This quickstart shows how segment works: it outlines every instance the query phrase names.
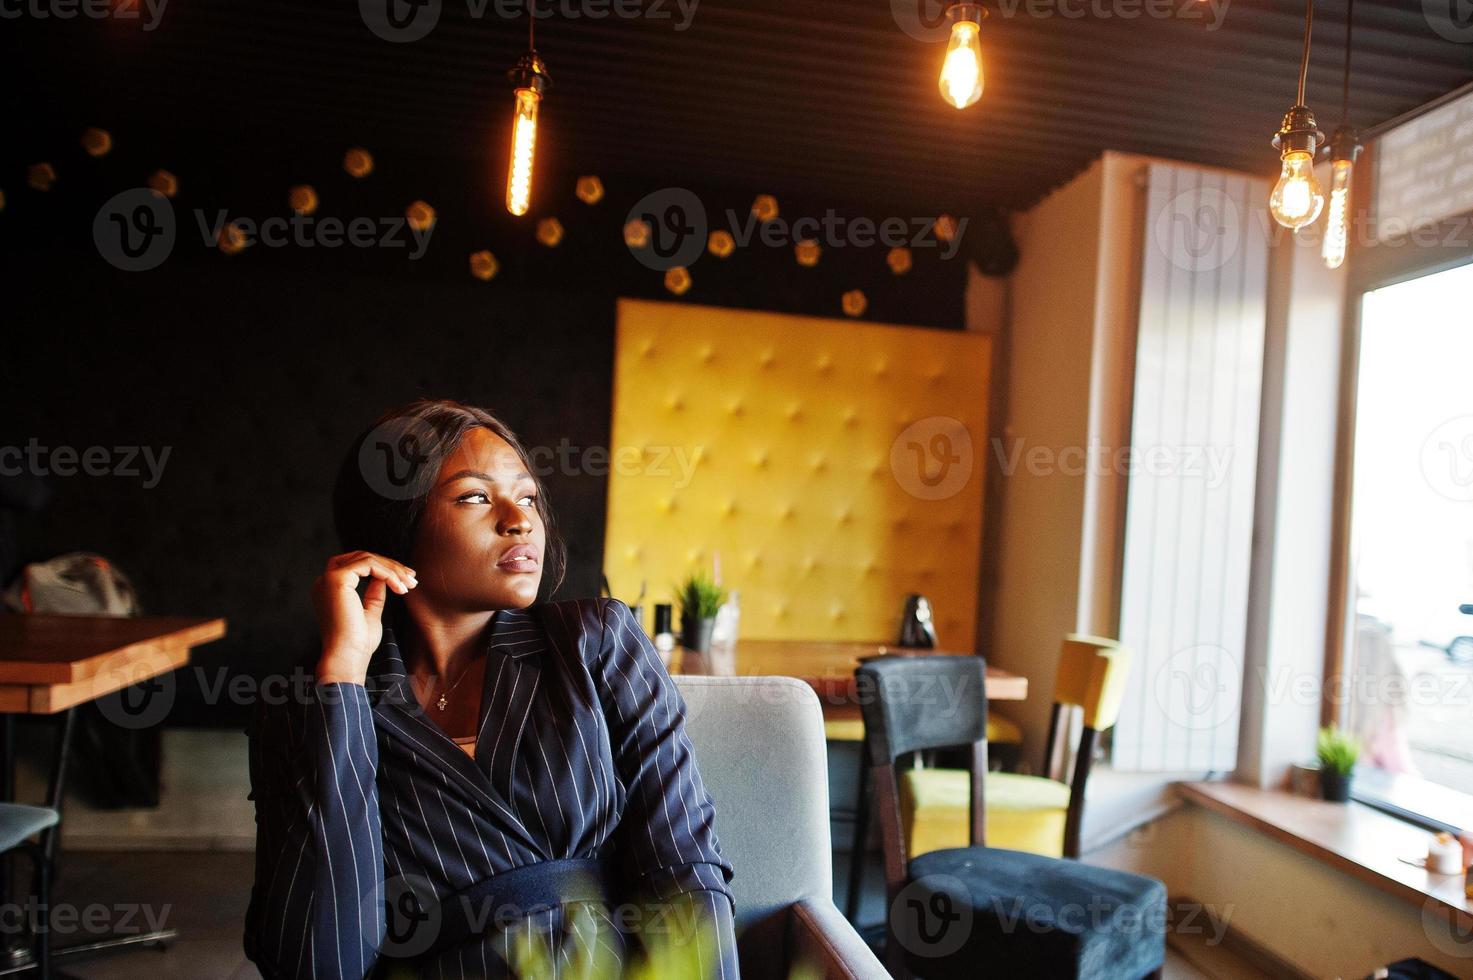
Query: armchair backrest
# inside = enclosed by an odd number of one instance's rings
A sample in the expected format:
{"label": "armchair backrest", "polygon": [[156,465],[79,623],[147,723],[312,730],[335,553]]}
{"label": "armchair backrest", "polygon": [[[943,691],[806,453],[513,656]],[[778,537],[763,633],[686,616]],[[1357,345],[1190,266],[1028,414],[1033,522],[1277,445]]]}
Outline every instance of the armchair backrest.
{"label": "armchair backrest", "polygon": [[785,913],[790,904],[809,897],[832,901],[832,863],[826,746],[820,702],[811,687],[797,678],[679,675],[672,678],[686,703],[686,731],[694,747],[698,771],[715,804],[717,838],[735,873],[730,886],[736,903],[736,924],[738,933]]}

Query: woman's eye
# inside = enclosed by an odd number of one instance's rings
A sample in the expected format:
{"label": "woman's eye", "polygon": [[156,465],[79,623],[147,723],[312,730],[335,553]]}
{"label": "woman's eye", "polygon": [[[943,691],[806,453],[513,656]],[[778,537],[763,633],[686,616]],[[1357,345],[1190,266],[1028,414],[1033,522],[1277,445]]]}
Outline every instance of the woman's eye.
{"label": "woman's eye", "polygon": [[471,503],[476,502],[483,503],[488,502],[489,499],[486,493],[482,491],[473,491],[463,495],[457,499],[458,502],[465,503]]}
{"label": "woman's eye", "polygon": [[536,496],[535,494],[526,494],[517,502],[521,506],[535,506]]}

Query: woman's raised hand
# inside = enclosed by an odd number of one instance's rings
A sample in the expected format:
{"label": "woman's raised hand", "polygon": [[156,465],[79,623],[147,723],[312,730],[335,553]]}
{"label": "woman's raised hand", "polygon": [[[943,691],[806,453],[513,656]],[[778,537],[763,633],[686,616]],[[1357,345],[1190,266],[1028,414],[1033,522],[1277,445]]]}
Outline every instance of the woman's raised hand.
{"label": "woman's raised hand", "polygon": [[[370,659],[382,640],[382,615],[388,589],[404,596],[418,584],[414,570],[394,560],[366,551],[354,551],[329,558],[324,573],[314,581],[311,592],[322,638],[322,650],[316,673],[319,683],[345,682],[365,684]],[[360,597],[358,587],[365,579],[368,583]]]}

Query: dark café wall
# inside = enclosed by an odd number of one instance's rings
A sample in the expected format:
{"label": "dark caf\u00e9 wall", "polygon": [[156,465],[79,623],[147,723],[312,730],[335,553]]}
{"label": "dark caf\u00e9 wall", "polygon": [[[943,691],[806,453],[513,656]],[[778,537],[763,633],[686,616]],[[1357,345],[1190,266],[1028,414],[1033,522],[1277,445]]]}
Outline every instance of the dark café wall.
{"label": "dark caf\u00e9 wall", "polygon": [[[103,447],[116,465],[127,446],[166,456],[155,486],[141,475],[48,477],[49,505],[17,519],[21,560],[32,561],[79,549],[110,557],[134,581],[146,613],[227,617],[229,637],[199,649],[179,684],[171,724],[239,726],[247,709],[199,690],[226,677],[280,672],[310,653],[315,633],[306,588],[336,548],[328,503],[333,472],[353,436],[385,408],[420,395],[452,397],[484,406],[504,418],[529,447],[609,446],[616,299],[627,296],[836,316],[842,291],[862,287],[871,299],[866,319],[960,328],[966,252],[948,263],[919,250],[910,276],[891,276],[881,249],[827,249],[818,269],[797,268],[790,250],[752,246],[721,262],[707,255],[690,268],[697,286],[680,301],[664,291],[661,275],[635,262],[619,234],[633,202],[653,188],[606,177],[609,198],[592,208],[572,197],[573,175],[544,174],[543,210],[514,225],[488,201],[455,202],[432,189],[456,184],[444,179],[416,188],[405,174],[384,173],[371,195],[323,159],[317,184],[325,215],[397,215],[414,198],[430,199],[441,215],[424,256],[409,262],[403,250],[253,246],[233,257],[204,246],[193,212],[231,206],[231,214],[284,215],[289,174],[259,170],[230,182],[196,178],[175,201],[179,239],[167,262],[148,272],[125,273],[102,261],[92,239],[92,222],[104,200],[130,185],[113,173],[147,173],[142,164],[106,167],[77,153],[67,158],[56,187],[43,194],[24,187],[24,167],[11,160],[0,175],[7,199],[0,221],[7,326],[0,363],[0,446]],[[602,558],[607,476],[588,461],[544,476],[570,550],[570,570],[559,597],[596,594]],[[502,265],[497,279],[483,283],[468,275],[467,255],[491,247]],[[535,243],[534,220],[557,213],[567,236],[555,250]],[[713,210],[750,207],[751,192],[701,193]],[[785,213],[822,215],[824,209],[783,202]]]}

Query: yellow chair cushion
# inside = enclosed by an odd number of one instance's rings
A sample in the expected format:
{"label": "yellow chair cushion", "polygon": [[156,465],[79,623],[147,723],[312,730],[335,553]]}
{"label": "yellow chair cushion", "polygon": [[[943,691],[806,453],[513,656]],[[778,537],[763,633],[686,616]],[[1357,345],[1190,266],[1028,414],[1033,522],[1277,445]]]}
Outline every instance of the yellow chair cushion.
{"label": "yellow chair cushion", "polygon": [[[1062,783],[1039,777],[989,771],[984,786],[986,813],[986,845],[1056,857],[1062,856],[1070,789]],[[968,846],[969,780],[966,770],[942,769],[906,770],[900,774],[900,803],[902,827],[909,857],[934,850]]]}
{"label": "yellow chair cushion", "polygon": [[986,734],[987,740],[992,743],[1021,744],[1023,739],[1021,729],[1016,723],[1005,717],[989,712],[987,719]]}
{"label": "yellow chair cushion", "polygon": [[[827,719],[824,724],[826,740],[835,741],[862,741],[864,734],[863,720],[859,718]],[[1022,740],[1021,729],[1012,721],[1004,717],[989,714],[986,735],[988,741],[996,743],[1020,744]]]}
{"label": "yellow chair cushion", "polygon": [[863,741],[864,727],[863,720],[859,718],[830,719],[824,722],[825,738],[832,741]]}

